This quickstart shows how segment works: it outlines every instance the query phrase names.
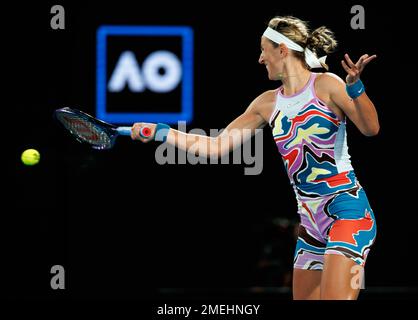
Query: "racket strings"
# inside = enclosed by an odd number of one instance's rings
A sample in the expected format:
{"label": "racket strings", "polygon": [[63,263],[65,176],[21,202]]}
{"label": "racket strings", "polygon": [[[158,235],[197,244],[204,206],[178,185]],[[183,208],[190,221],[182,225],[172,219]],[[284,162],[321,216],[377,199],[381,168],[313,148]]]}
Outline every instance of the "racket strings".
{"label": "racket strings", "polygon": [[99,146],[106,147],[111,144],[111,139],[108,134],[99,127],[89,121],[74,115],[68,114],[64,114],[61,119],[62,122],[69,131],[81,139],[91,144]]}

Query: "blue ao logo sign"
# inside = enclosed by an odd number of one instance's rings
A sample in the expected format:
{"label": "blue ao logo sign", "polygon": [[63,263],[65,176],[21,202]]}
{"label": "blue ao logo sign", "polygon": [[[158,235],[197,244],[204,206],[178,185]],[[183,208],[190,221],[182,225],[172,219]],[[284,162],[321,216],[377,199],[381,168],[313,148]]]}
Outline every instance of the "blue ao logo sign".
{"label": "blue ao logo sign", "polygon": [[162,122],[172,124],[182,121],[191,122],[193,115],[193,32],[190,27],[180,26],[101,26],[97,32],[97,55],[96,116],[102,120],[117,124],[130,124],[134,122]]}

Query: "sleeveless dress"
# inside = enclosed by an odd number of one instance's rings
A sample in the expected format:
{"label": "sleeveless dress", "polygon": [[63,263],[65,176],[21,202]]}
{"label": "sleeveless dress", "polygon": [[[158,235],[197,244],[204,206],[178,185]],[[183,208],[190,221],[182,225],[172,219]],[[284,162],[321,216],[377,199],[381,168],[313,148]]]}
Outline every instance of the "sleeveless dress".
{"label": "sleeveless dress", "polygon": [[367,256],[376,236],[376,225],[374,215],[364,190],[356,178],[350,159],[348,151],[345,119],[341,120],[333,113],[331,109],[316,96],[314,85],[318,73],[311,73],[310,79],[303,89],[291,96],[283,96],[283,86],[278,89],[275,108],[270,119],[270,125],[274,139],[296,196],[300,218],[299,234],[294,257],[294,268],[310,270],[323,270],[324,254],[337,254],[346,256],[364,267]]}

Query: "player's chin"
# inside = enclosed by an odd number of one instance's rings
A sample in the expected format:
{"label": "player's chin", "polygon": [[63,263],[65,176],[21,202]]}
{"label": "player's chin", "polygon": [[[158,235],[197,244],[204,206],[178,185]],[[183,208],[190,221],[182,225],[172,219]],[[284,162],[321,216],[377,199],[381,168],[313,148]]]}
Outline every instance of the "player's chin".
{"label": "player's chin", "polygon": [[267,76],[269,80],[276,80],[274,76],[273,77],[273,73],[269,70],[267,72]]}

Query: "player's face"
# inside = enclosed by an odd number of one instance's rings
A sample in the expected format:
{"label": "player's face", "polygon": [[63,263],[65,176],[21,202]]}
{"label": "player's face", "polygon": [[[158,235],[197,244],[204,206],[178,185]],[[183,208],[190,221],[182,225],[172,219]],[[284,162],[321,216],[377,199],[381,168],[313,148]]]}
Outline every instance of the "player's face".
{"label": "player's face", "polygon": [[268,73],[268,78],[271,80],[276,80],[278,79],[277,75],[281,73],[283,68],[282,61],[283,60],[280,54],[280,47],[275,48],[270,40],[262,36],[261,41],[261,53],[259,59],[259,63],[265,65]]}

